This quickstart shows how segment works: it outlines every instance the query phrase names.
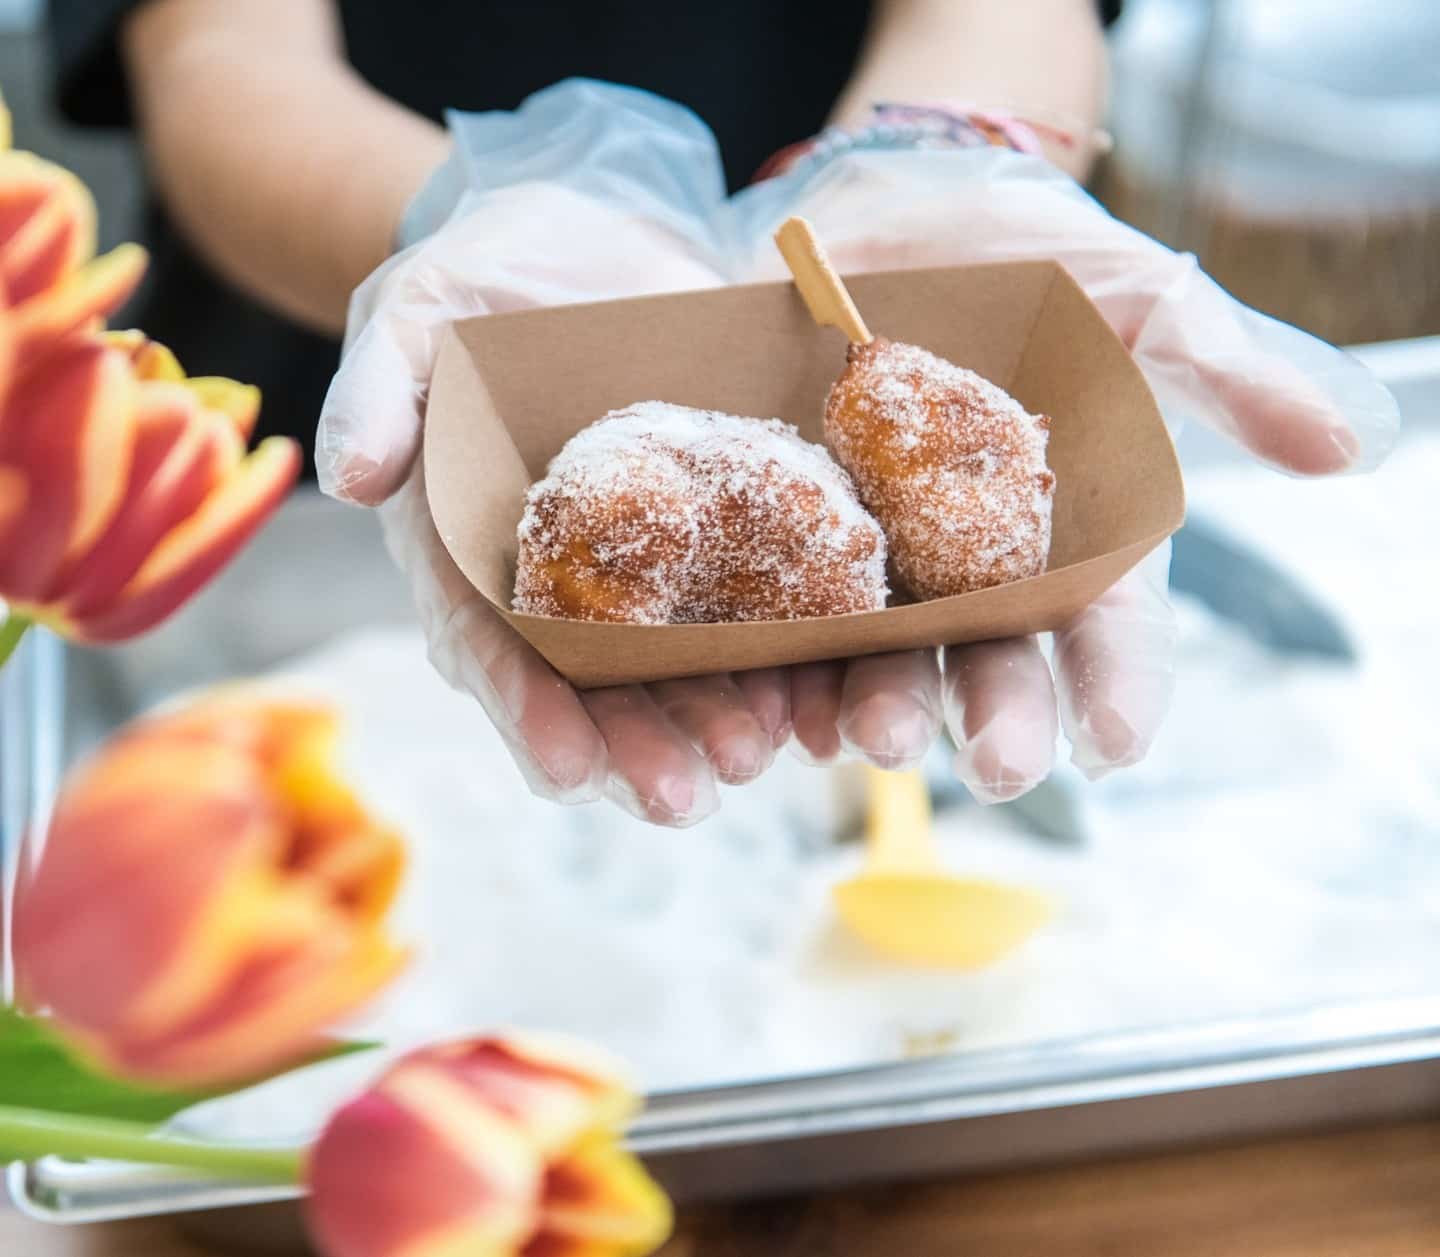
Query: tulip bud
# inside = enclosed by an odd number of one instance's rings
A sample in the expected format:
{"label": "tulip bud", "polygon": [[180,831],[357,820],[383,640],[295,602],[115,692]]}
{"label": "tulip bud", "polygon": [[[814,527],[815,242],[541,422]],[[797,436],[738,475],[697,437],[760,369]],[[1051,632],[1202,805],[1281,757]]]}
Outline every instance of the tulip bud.
{"label": "tulip bud", "polygon": [[39,859],[17,885],[13,936],[16,986],[23,1007],[48,1014],[81,1052],[120,1076],[177,1087],[241,1082],[300,1060],[320,1045],[323,1031],[381,989],[397,972],[404,958],[382,928],[404,864],[401,841],[367,814],[331,767],[338,722],[330,710],[236,690],[136,723],[70,776],[60,793]]}
{"label": "tulip bud", "polygon": [[612,1064],[580,1044],[530,1035],[466,1040],[422,1049],[398,1061],[371,1089],[335,1113],[309,1155],[307,1217],[312,1234],[327,1257],[506,1257],[639,1257],[662,1245],[672,1225],[669,1201],[620,1141],[620,1126],[637,1104]]}

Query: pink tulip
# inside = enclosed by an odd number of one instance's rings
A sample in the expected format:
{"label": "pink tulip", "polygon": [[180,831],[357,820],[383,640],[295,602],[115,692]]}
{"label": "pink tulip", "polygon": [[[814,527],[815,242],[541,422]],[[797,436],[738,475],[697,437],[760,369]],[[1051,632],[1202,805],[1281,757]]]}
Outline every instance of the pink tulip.
{"label": "pink tulip", "polygon": [[620,1127],[637,1103],[612,1064],[579,1044],[529,1035],[466,1040],[422,1049],[400,1060],[371,1089],[335,1113],[309,1156],[309,1228],[326,1257],[639,1257],[662,1245],[671,1227],[670,1203],[619,1140]]}
{"label": "pink tulip", "polygon": [[60,793],[39,860],[17,887],[13,939],[17,990],[23,1008],[46,1013],[80,1052],[105,1069],[133,1079],[185,1086],[238,1082],[297,1061],[318,1047],[331,1024],[376,994],[398,972],[404,956],[385,934],[384,919],[404,866],[399,838],[372,819],[332,769],[337,720],[331,711],[241,691],[221,694],[129,727],[69,776]]}
{"label": "pink tulip", "polygon": [[95,204],[83,184],[68,172],[29,153],[9,151],[8,117],[0,105],[0,596],[14,625],[37,621],[66,636],[92,642],[115,641],[147,630],[180,606],[231,558],[283,499],[299,474],[300,449],[287,439],[268,440],[247,457],[245,447],[259,408],[258,391],[222,379],[187,380],[172,356],[137,333],[104,336],[103,321],[130,295],[146,267],[144,251],[128,244],[95,258]]}
{"label": "pink tulip", "polygon": [[175,610],[231,559],[289,492],[299,472],[299,447],[287,439],[269,439],[247,456],[244,445],[259,410],[257,390],[217,378],[187,380],[167,352],[136,334],[72,337],[20,374],[0,409],[0,593],[12,612],[84,642],[111,642],[146,631]]}

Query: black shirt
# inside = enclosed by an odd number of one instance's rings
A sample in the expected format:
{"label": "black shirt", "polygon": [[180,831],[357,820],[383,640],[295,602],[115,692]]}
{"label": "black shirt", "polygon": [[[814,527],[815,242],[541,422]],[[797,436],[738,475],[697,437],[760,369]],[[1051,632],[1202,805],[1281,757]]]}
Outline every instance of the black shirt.
{"label": "black shirt", "polygon": [[[362,76],[388,96],[438,122],[444,110],[514,109],[529,94],[567,77],[580,76],[636,85],[694,108],[716,134],[731,187],[742,186],[774,150],[818,131],[853,70],[868,18],[869,0],[726,0],[725,4],[665,0],[338,0],[349,59]],[[337,357],[335,343],[299,329],[240,294],[212,273],[171,227],[159,205],[151,205],[144,230],[153,261],[144,288],[124,317],[171,346],[193,374],[223,374],[260,385],[264,395],[260,433],[284,432],[312,445],[316,418]],[[147,0],[50,0],[50,28],[60,107],[69,120],[89,125],[127,125],[131,113],[115,36],[120,19]],[[1121,0],[1100,0],[1107,21],[1114,18]]]}

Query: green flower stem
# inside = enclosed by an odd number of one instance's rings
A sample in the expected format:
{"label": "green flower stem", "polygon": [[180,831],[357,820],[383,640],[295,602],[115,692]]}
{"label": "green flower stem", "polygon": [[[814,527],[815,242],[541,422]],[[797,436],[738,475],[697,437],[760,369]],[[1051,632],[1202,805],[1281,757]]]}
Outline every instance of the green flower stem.
{"label": "green flower stem", "polygon": [[27,617],[11,613],[0,624],[0,668],[4,665],[17,647],[32,623]]}
{"label": "green flower stem", "polygon": [[154,1128],[144,1124],[0,1106],[0,1161],[31,1160],[50,1155],[73,1159],[97,1158],[178,1167],[226,1177],[294,1185],[301,1181],[304,1150],[295,1148],[251,1148],[187,1140],[153,1133]]}

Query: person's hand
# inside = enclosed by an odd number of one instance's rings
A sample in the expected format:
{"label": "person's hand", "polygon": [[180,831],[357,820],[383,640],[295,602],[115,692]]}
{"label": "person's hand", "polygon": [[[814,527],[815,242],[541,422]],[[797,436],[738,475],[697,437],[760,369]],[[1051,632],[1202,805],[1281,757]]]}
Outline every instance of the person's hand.
{"label": "person's hand", "polygon": [[379,506],[388,547],[410,580],[433,663],[449,683],[476,696],[503,735],[532,789],[556,800],[576,802],[607,795],[644,819],[677,826],[699,820],[717,807],[716,780],[740,783],[761,773],[790,734],[788,675],[779,670],[578,692],[494,612],[456,567],[438,536],[429,511],[417,449],[439,332],[450,320],[488,312],[717,285],[722,280],[682,240],[652,223],[561,187],[540,182],[503,189],[389,263],[356,292],[345,354],[324,406],[316,448],[321,488],[341,500]]}
{"label": "person's hand", "polygon": [[915,652],[902,658],[769,669],[578,692],[494,612],[453,563],[432,521],[417,453],[426,395],[440,331],[449,320],[487,312],[717,285],[722,280],[685,241],[643,217],[623,213],[553,185],[531,184],[505,190],[390,262],[356,293],[344,357],[323,409],[316,453],[321,488],[340,500],[379,507],[388,547],[409,578],[433,664],[449,683],[476,696],[502,734],[533,791],[558,801],[581,802],[606,796],[648,822],[680,826],[700,820],[718,807],[717,782],[739,784],[760,775],[793,733],[814,759],[830,759],[844,747],[884,767],[908,765],[924,754],[941,726],[938,700],[916,717],[915,700],[934,698],[935,652]]}
{"label": "person's hand", "polygon": [[[317,452],[322,488],[343,500],[382,506],[387,543],[410,578],[436,666],[449,681],[482,701],[536,792],[569,802],[608,796],[647,820],[680,826],[701,819],[718,805],[716,781],[741,782],[760,774],[789,735],[809,758],[826,761],[844,750],[885,768],[915,765],[947,723],[960,748],[956,767],[979,799],[1011,799],[1043,778],[1052,763],[1057,724],[1064,723],[1078,764],[1093,776],[1143,756],[1169,701],[1175,626],[1164,596],[1166,552],[1157,553],[1056,636],[1054,675],[1033,639],[577,693],[492,611],[451,562],[430,517],[416,452],[438,331],[453,317],[707,285],[781,272],[768,232],[788,212],[808,213],[844,270],[1021,256],[1059,256],[1126,339],[1167,407],[1179,401],[1279,465],[1320,473],[1377,457],[1394,425],[1394,403],[1357,365],[1319,343],[1237,307],[1183,260],[1110,219],[1062,176],[1008,154],[965,154],[969,167],[912,153],[847,156],[809,184],[767,196],[747,227],[743,214],[712,234],[719,193],[689,194],[714,174],[712,152],[690,135],[687,159],[666,148],[675,131],[635,150],[690,170],[693,183],[669,179],[670,204],[659,212],[623,210],[656,184],[644,179],[593,178],[598,196],[537,178],[486,190],[473,208],[385,266],[355,294],[343,364],[324,407]],[[562,145],[557,169],[587,161]],[[996,158],[1022,162],[1022,168],[988,170]],[[717,238],[750,254],[714,253]]]}
{"label": "person's hand", "polygon": [[[1025,258],[1057,259],[1082,286],[1129,348],[1171,422],[1190,417],[1234,438],[1257,458],[1290,474],[1323,475],[1372,466],[1385,455],[1399,425],[1394,399],[1356,361],[1321,342],[1242,306],[1200,272],[1193,257],[1175,253],[1114,219],[1067,177],[1036,159],[989,148],[962,152],[856,152],[833,160],[815,174],[787,176],[757,193],[746,279],[784,277],[767,236],[783,217],[798,212],[811,220],[839,270],[852,272]],[[891,738],[913,752],[945,721],[957,746],[956,771],[981,801],[1012,799],[1043,780],[1052,765],[1059,716],[1077,766],[1092,778],[1143,758],[1168,708],[1174,682],[1175,621],[1166,596],[1169,548],[1167,544],[1054,636],[1053,675],[1034,638],[946,648],[938,666],[930,652],[878,657],[839,667],[797,670],[791,714],[802,741],[812,724],[824,731],[843,694],[861,685],[876,703],[883,699]]]}

